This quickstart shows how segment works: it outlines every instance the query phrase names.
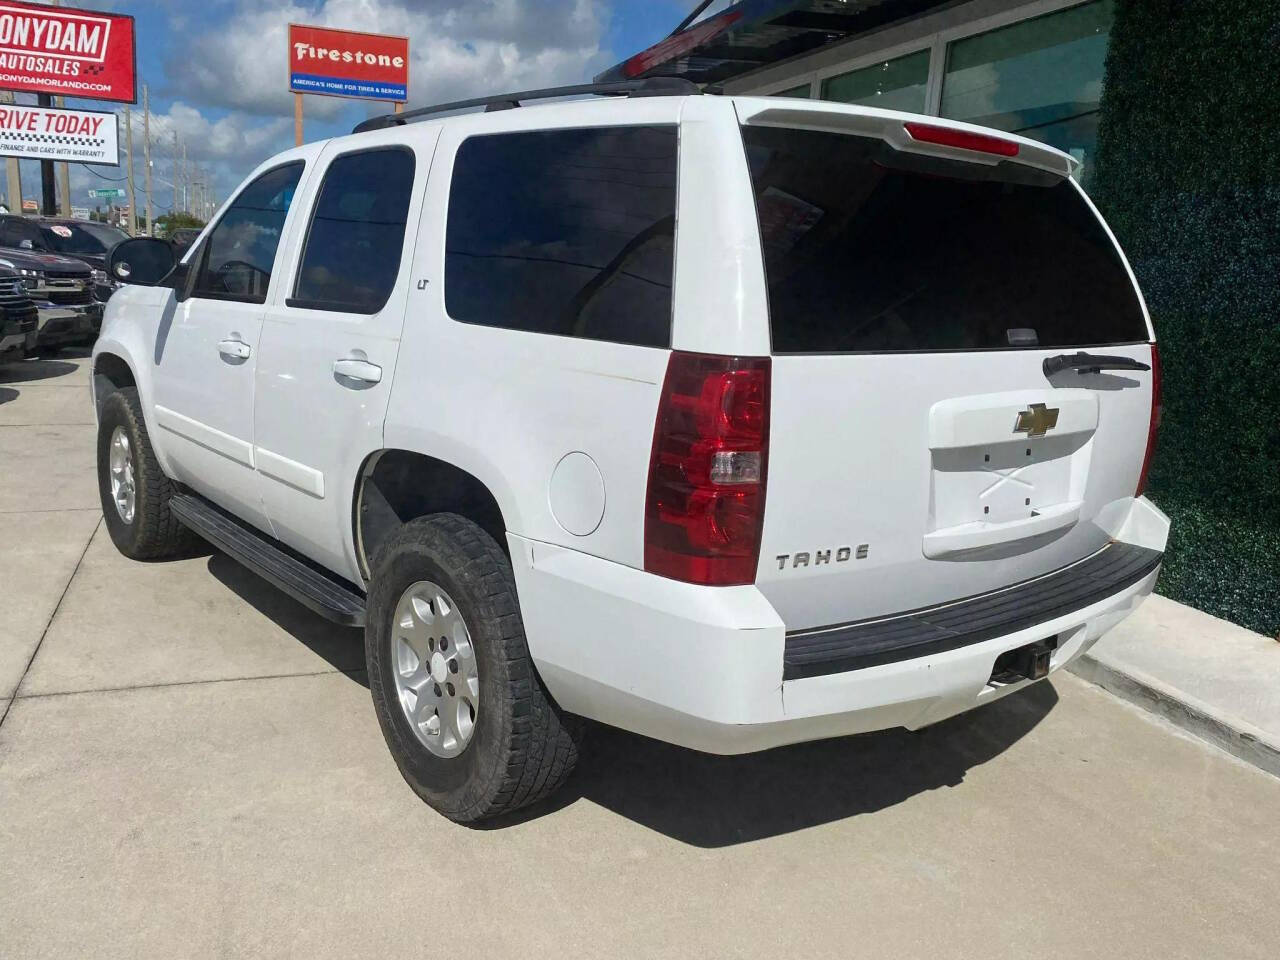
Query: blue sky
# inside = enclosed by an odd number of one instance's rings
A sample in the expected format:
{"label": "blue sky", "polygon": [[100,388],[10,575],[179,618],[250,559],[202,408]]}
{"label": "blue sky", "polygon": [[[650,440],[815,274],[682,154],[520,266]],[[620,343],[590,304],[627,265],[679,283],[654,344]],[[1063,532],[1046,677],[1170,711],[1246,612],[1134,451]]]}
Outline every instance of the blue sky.
{"label": "blue sky", "polygon": [[[150,86],[156,215],[172,208],[172,143],[175,130],[187,144],[189,165],[204,170],[221,200],[251,168],[273,153],[293,144],[292,98],[287,89],[285,28],[294,22],[410,36],[410,103],[429,103],[507,90],[586,81],[595,73],[660,40],[694,7],[693,0],[168,0],[72,0],[66,5],[128,13],[136,17],[139,83]],[[347,133],[361,118],[390,109],[390,105],[309,96],[305,103],[307,140]],[[123,186],[124,168],[71,166],[71,189],[74,205],[89,205],[86,190],[94,186]],[[142,128],[139,104],[134,117],[135,179],[142,207]],[[23,161],[23,196],[39,197],[38,163]],[[68,100],[68,105],[117,110],[117,105]],[[34,95],[18,94],[19,102],[34,102]],[[709,13],[725,6],[728,0],[718,0]]]}

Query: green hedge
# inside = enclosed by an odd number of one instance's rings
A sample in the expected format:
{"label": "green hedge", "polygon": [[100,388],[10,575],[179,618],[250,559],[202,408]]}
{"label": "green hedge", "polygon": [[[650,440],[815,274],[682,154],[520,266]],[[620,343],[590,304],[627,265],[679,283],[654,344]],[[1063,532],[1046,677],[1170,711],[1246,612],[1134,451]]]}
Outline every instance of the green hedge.
{"label": "green hedge", "polygon": [[1280,630],[1280,0],[1118,0],[1107,60],[1093,192],[1131,260],[1152,312],[1165,373],[1163,425],[1148,492],[1175,523],[1160,593],[1275,637]]}

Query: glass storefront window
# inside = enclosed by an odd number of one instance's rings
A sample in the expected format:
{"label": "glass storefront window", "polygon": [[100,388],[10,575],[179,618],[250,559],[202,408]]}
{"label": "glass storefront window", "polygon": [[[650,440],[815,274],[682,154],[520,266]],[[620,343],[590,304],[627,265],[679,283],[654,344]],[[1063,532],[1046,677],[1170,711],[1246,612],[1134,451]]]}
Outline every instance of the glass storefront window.
{"label": "glass storefront window", "polygon": [[925,112],[930,52],[926,49],[826,79],[821,85],[821,99],[917,113]]}
{"label": "glass storefront window", "polygon": [[1114,15],[1114,0],[1098,0],[952,42],[948,47],[940,115],[1018,133],[1062,149],[1083,162],[1078,178],[1086,183],[1097,137],[1098,116],[1109,31]]}
{"label": "glass storefront window", "polygon": [[775,97],[810,98],[810,84],[806,83],[805,84],[777,92],[769,95]]}

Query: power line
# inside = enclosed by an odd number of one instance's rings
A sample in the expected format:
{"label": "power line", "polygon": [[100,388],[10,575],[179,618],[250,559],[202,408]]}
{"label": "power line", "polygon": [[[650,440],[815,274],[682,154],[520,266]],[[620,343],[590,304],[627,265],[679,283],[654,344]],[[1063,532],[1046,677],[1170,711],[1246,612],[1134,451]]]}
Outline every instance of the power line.
{"label": "power line", "polygon": [[95,170],[90,166],[82,162],[78,164],[94,175],[104,180],[115,182],[122,182],[127,178],[123,177],[117,178],[112,178],[102,174]]}

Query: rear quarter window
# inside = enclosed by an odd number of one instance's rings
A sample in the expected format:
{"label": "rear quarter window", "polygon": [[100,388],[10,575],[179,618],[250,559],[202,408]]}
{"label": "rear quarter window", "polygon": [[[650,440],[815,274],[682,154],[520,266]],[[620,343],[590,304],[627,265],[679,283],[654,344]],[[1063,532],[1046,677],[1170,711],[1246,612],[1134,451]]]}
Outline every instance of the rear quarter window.
{"label": "rear quarter window", "polygon": [[670,340],[678,140],[674,126],[637,126],[523,132],[469,137],[458,149],[451,186],[446,234],[445,298],[447,313],[456,320],[485,326],[666,348]]}
{"label": "rear quarter window", "polygon": [[[981,165],[898,153],[881,140],[844,134],[750,126],[743,128],[765,257],[773,349],[779,353],[887,352],[1085,347],[1146,341],[1147,329],[1135,290],[1112,241],[1074,186],[1068,180],[1039,174],[1020,164]],[[1034,340],[1011,332],[1034,330]]]}

